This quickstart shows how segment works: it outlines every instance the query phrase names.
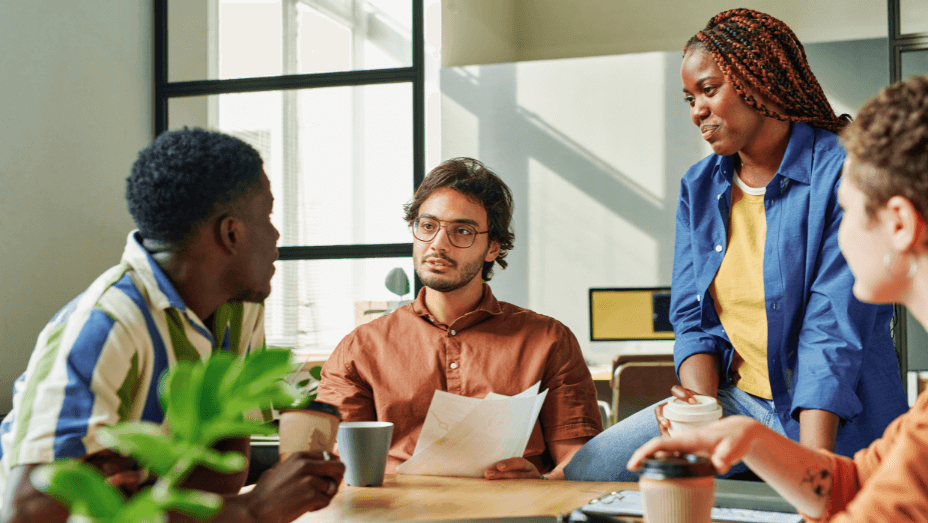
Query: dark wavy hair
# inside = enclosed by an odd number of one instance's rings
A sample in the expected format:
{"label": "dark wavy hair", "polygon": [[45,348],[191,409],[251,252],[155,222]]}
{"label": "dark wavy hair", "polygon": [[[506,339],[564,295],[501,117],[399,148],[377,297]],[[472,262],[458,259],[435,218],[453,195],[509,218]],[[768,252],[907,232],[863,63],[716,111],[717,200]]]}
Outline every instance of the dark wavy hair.
{"label": "dark wavy hair", "polygon": [[928,218],[928,78],[916,76],[906,81],[896,83],[883,89],[879,94],[864,105],[856,119],[841,134],[844,146],[850,156],[861,164],[858,170],[846,173],[865,195],[865,211],[871,218],[892,196],[901,195],[908,199],[923,218]]}
{"label": "dark wavy hair", "polygon": [[489,239],[500,243],[500,251],[495,261],[484,262],[482,274],[483,281],[489,281],[492,276],[494,263],[498,263],[504,270],[508,264],[505,258],[514,245],[514,233],[511,227],[513,204],[511,191],[501,179],[478,160],[462,157],[445,161],[430,172],[416,191],[413,199],[404,206],[405,218],[410,227],[417,218],[420,207],[437,189],[450,188],[463,194],[483,206],[487,213]]}
{"label": "dark wavy hair", "polygon": [[226,212],[250,192],[260,188],[263,162],[258,152],[250,145],[235,137],[198,128],[185,129],[166,132],[157,137],[154,142],[139,153],[126,184],[126,195],[129,211],[143,238],[162,241],[176,247],[182,247],[198,226],[219,212]]}
{"label": "dark wavy hair", "polygon": [[[707,25],[687,42],[683,53],[695,46],[709,52],[727,80],[748,105],[768,117],[783,121],[802,122],[834,132],[840,131],[851,119],[849,115],[836,115],[809,66],[803,46],[790,28],[783,22],[769,15],[749,9],[733,9],[714,16]],[[760,94],[783,109],[786,114],[779,114],[757,101],[748,91]]]}

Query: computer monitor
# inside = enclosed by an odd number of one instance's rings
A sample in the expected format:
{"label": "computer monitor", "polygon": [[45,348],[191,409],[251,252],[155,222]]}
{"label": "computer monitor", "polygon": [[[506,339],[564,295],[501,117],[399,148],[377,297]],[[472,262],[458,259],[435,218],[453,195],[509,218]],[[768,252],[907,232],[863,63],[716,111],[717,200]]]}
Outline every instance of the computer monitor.
{"label": "computer monitor", "polygon": [[670,287],[655,287],[651,288],[590,288],[590,341],[673,340],[674,334],[669,319]]}

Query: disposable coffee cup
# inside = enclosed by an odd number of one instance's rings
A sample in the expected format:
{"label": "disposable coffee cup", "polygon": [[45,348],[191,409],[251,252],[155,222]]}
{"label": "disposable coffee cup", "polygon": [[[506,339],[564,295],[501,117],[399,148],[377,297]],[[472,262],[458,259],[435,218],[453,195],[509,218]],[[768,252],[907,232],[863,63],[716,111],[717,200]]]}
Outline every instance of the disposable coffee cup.
{"label": "disposable coffee cup", "polygon": [[700,395],[693,395],[698,403],[692,404],[673,397],[663,408],[663,414],[670,422],[669,432],[671,436],[689,430],[707,425],[720,419],[723,413],[721,407],[714,397]]}
{"label": "disposable coffee cup", "polygon": [[337,437],[340,459],[345,465],[344,479],[347,485],[359,487],[380,486],[383,482],[388,454],[392,438],[393,422],[360,421],[358,422],[344,422],[340,424]]}
{"label": "disposable coffee cup", "polygon": [[711,523],[711,513],[714,502],[715,476],[716,472],[710,461],[706,458],[690,454],[679,456],[654,457],[644,461],[640,469],[639,487],[644,509],[644,520],[649,523]]}
{"label": "disposable coffee cup", "polygon": [[338,427],[341,420],[339,409],[335,406],[324,402],[312,401],[303,409],[281,411],[279,425],[279,451],[280,461],[284,461],[292,452],[307,451],[325,451],[330,453],[334,451]]}

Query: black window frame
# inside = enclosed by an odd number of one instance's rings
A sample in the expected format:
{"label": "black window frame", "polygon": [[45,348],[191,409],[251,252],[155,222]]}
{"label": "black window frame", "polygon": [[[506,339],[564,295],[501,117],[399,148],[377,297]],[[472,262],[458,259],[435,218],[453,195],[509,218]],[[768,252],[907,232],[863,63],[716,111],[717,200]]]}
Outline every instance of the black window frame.
{"label": "black window frame", "polygon": [[[889,79],[889,85],[902,80],[902,56],[904,52],[928,50],[928,32],[903,34],[901,23],[901,0],[887,0],[888,16]],[[908,384],[907,375],[909,370],[908,357],[908,320],[909,314],[903,305],[896,304],[894,307],[893,338],[900,366],[900,372],[904,388],[908,391]]]}
{"label": "black window frame", "polygon": [[[237,93],[370,85],[397,83],[410,83],[412,87],[412,118],[413,162],[412,191],[420,185],[425,176],[425,110],[424,17],[423,0],[412,0],[412,65],[408,67],[306,74],[299,74],[231,79],[170,82],[168,67],[168,0],[154,0],[154,137],[168,129],[168,107],[170,99],[174,98]],[[331,245],[325,246],[282,246],[278,248],[280,261],[308,260],[357,259],[411,257],[413,243]],[[419,278],[414,275],[416,294],[422,286]]]}

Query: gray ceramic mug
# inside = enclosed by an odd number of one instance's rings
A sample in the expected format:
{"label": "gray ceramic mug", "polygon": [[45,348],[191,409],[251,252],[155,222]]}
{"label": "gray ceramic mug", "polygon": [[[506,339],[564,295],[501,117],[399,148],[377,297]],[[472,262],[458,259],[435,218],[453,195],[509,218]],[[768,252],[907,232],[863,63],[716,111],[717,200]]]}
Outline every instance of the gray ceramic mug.
{"label": "gray ceramic mug", "polygon": [[383,482],[387,458],[392,438],[393,424],[389,422],[367,421],[357,421],[355,422],[342,422],[339,426],[337,437],[338,450],[340,457],[346,468],[344,478],[347,485],[352,486],[380,486]]}

